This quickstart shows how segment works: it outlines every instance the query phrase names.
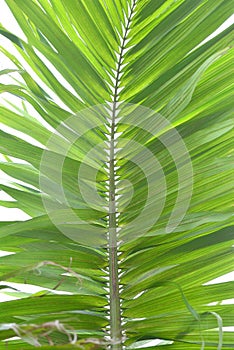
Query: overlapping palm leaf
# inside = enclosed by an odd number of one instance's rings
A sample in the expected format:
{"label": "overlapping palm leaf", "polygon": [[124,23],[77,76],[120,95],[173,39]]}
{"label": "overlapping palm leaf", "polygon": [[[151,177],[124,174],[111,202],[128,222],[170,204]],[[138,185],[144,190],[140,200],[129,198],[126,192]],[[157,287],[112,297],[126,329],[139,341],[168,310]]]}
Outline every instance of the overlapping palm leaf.
{"label": "overlapping palm leaf", "polygon": [[[233,59],[233,28],[228,28],[213,38],[204,42],[232,13],[231,1],[193,0],[168,1],[142,0],[74,0],[5,0],[26,36],[25,41],[1,26],[0,33],[13,43],[18,52],[17,56],[2,46],[2,53],[14,63],[15,68],[1,73],[18,77],[10,84],[1,84],[1,91],[11,93],[20,103],[2,104],[0,121],[9,129],[2,128],[0,150],[7,160],[0,163],[0,169],[13,178],[0,186],[14,201],[1,200],[0,205],[23,210],[32,218],[22,222],[0,222],[1,249],[14,253],[0,259],[0,275],[4,283],[17,282],[40,285],[44,290],[40,295],[30,295],[12,290],[11,294],[23,298],[1,304],[0,349],[5,349],[5,339],[18,335],[19,339],[8,343],[8,349],[32,349],[39,340],[43,350],[49,348],[47,337],[34,334],[29,324],[40,325],[58,320],[65,326],[66,333],[55,327],[49,340],[60,349],[79,348],[92,349],[105,348],[108,334],[108,290],[107,286],[109,258],[107,249],[108,215],[103,205],[109,198],[107,182],[110,176],[101,148],[97,150],[97,157],[93,159],[84,158],[90,149],[99,143],[108,141],[111,132],[107,125],[89,131],[73,144],[63,164],[63,188],[73,212],[89,224],[89,231],[79,225],[74,230],[91,234],[87,244],[64,234],[53,224],[44,203],[56,207],[65,222],[67,213],[60,195],[56,196],[54,191],[60,180],[53,168],[64,156],[63,149],[66,145],[63,135],[58,133],[55,147],[46,151],[55,162],[42,169],[41,162],[44,150],[54,130],[71,116],[75,116],[86,108],[86,120],[80,120],[86,126],[96,118],[88,108],[98,105],[97,114],[102,121],[103,105],[109,104],[109,112],[113,114],[111,102],[124,103],[116,131],[123,133],[117,141],[116,174],[123,184],[117,183],[120,232],[118,236],[122,325],[123,343],[131,349],[145,347],[145,341],[158,338],[168,341],[157,349],[201,349],[204,345],[208,349],[234,348],[234,344],[229,332],[221,332],[221,326],[233,326],[233,305],[221,302],[232,297],[233,282],[208,285],[206,283],[232,270],[232,176],[230,147],[232,142],[232,76],[230,72]],[[136,151],[124,143],[126,139],[136,143],[149,151],[161,164],[167,186],[167,194],[161,216],[152,223],[153,212],[144,216],[142,221],[136,225],[133,219],[140,214],[148,196],[146,176],[135,162]],[[193,191],[186,192],[186,181],[180,185],[185,187],[185,198],[192,198],[183,220],[171,233],[166,230],[179,191],[177,173],[178,167],[168,149],[161,141],[161,136],[170,143],[170,131],[177,128],[189,152],[193,168]],[[153,125],[154,135],[144,130],[144,124],[152,117],[147,112],[141,126],[133,123],[135,116],[141,107],[160,115],[170,122],[169,127],[164,129]],[[77,185],[77,172],[85,162],[86,190],[91,197],[95,188],[104,200],[99,203],[87,203]],[[159,200],[165,196],[160,186],[163,180],[159,177],[157,193]],[[68,333],[79,337],[74,345],[69,344]],[[122,345],[110,341],[112,349],[121,349]],[[150,167],[150,158],[145,157],[144,163]],[[151,175],[157,176],[158,169],[151,169]],[[90,175],[93,171],[97,173],[95,180]],[[58,290],[70,295],[57,295]],[[34,138],[31,144],[25,135]],[[12,163],[11,156],[20,160]],[[44,179],[47,187],[39,185]],[[172,143],[170,147],[176,149],[177,145]]]}

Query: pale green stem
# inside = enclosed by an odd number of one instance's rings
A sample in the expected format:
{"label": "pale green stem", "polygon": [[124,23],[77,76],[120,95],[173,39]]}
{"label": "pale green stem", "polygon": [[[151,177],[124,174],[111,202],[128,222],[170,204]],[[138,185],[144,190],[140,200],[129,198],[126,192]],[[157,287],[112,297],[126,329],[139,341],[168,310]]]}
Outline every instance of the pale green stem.
{"label": "pale green stem", "polygon": [[132,16],[136,1],[134,0],[127,22],[120,50],[120,54],[117,66],[115,86],[114,88],[113,103],[111,126],[110,149],[109,156],[110,154],[109,177],[109,248],[109,261],[110,295],[110,325],[111,349],[114,350],[123,350],[123,334],[121,320],[121,311],[119,287],[118,257],[117,236],[117,230],[116,203],[115,173],[115,147],[114,143],[115,139],[116,117],[116,113],[118,98],[118,91],[121,67],[123,57],[123,53]]}

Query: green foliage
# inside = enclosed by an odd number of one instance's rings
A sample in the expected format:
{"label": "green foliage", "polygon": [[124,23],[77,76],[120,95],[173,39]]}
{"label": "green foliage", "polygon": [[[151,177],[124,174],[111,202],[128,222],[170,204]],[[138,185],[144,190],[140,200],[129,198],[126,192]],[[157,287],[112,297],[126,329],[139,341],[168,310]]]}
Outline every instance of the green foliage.
{"label": "green foliage", "polygon": [[[12,197],[11,201],[1,200],[0,205],[10,208],[19,208],[32,217],[28,221],[0,222],[0,249],[15,253],[0,258],[1,290],[20,298],[1,303],[0,349],[25,350],[39,346],[43,349],[114,349],[162,349],[166,350],[234,348],[230,333],[221,329],[233,325],[233,305],[221,303],[233,296],[233,282],[207,285],[211,280],[231,271],[233,262],[232,241],[232,214],[231,209],[233,172],[231,165],[232,122],[231,118],[232,96],[233,32],[231,26],[208,41],[204,41],[232,14],[232,2],[224,0],[5,0],[25,35],[24,40],[1,26],[0,33],[18,52],[1,47],[2,53],[11,60],[15,67],[3,70],[0,74],[17,77],[12,83],[0,85],[1,93],[11,93],[20,103],[8,101],[1,106],[0,123],[9,128],[1,131],[0,153],[7,159],[0,163],[0,169],[13,179],[1,185],[1,189]],[[42,287],[42,291],[35,294],[22,292],[20,286],[7,290],[9,282],[32,284]],[[83,174],[79,180],[81,186],[76,185],[79,171]],[[162,339],[157,346],[148,341]],[[8,340],[16,335],[18,339]]]}

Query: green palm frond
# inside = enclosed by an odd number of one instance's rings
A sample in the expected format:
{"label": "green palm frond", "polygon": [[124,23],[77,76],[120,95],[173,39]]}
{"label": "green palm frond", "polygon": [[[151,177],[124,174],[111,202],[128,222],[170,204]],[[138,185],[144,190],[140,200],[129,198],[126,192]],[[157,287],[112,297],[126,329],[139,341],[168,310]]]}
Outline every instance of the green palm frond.
{"label": "green palm frond", "polygon": [[5,287],[11,282],[38,285],[43,290],[35,294],[13,289],[5,292],[20,299],[1,303],[0,349],[30,349],[41,345],[41,349],[154,349],[232,349],[234,345],[231,334],[222,327],[233,327],[233,304],[222,302],[233,297],[233,282],[208,284],[214,279],[232,271],[233,260],[232,243],[232,186],[233,170],[231,166],[233,77],[231,73],[233,58],[233,25],[212,38],[205,40],[232,15],[232,2],[223,0],[5,0],[25,36],[25,40],[1,26],[0,33],[13,46],[1,47],[1,53],[13,63],[0,73],[12,77],[11,81],[0,85],[4,98],[0,108],[2,124],[0,150],[6,161],[0,161],[0,169],[12,179],[1,183],[1,189],[13,199],[0,201],[1,206],[21,209],[32,218],[26,221],[0,222],[1,249],[14,253],[0,258],[0,275]]}

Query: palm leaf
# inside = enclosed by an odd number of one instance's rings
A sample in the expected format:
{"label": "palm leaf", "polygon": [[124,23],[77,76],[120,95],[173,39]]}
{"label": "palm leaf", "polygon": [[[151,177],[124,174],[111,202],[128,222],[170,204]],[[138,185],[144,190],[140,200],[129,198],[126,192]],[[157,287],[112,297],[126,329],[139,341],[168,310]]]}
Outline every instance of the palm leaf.
{"label": "palm leaf", "polygon": [[[231,25],[212,39],[206,40],[232,13],[232,3],[224,0],[213,1],[193,0],[168,1],[122,0],[71,1],[59,0],[5,0],[25,35],[24,40],[1,26],[0,33],[13,45],[0,50],[13,64],[0,74],[18,77],[6,84],[1,84],[1,90],[6,96],[1,109],[2,126],[0,151],[5,158],[0,164],[0,169],[11,178],[0,186],[13,200],[1,200],[0,205],[10,208],[18,208],[31,216],[28,221],[0,222],[1,249],[15,254],[1,257],[0,273],[5,292],[20,298],[1,304],[0,349],[6,346],[6,339],[18,336],[16,340],[7,341],[8,349],[30,349],[42,344],[41,349],[124,349],[156,348],[161,349],[209,349],[234,348],[230,333],[223,328],[233,326],[233,305],[221,302],[232,297],[233,282],[209,284],[208,282],[232,270],[232,228],[231,198],[233,170],[230,166],[232,135],[231,107],[232,77],[230,73],[233,57]],[[6,288],[12,282],[39,285],[43,291],[35,295],[16,290],[8,292]]]}

